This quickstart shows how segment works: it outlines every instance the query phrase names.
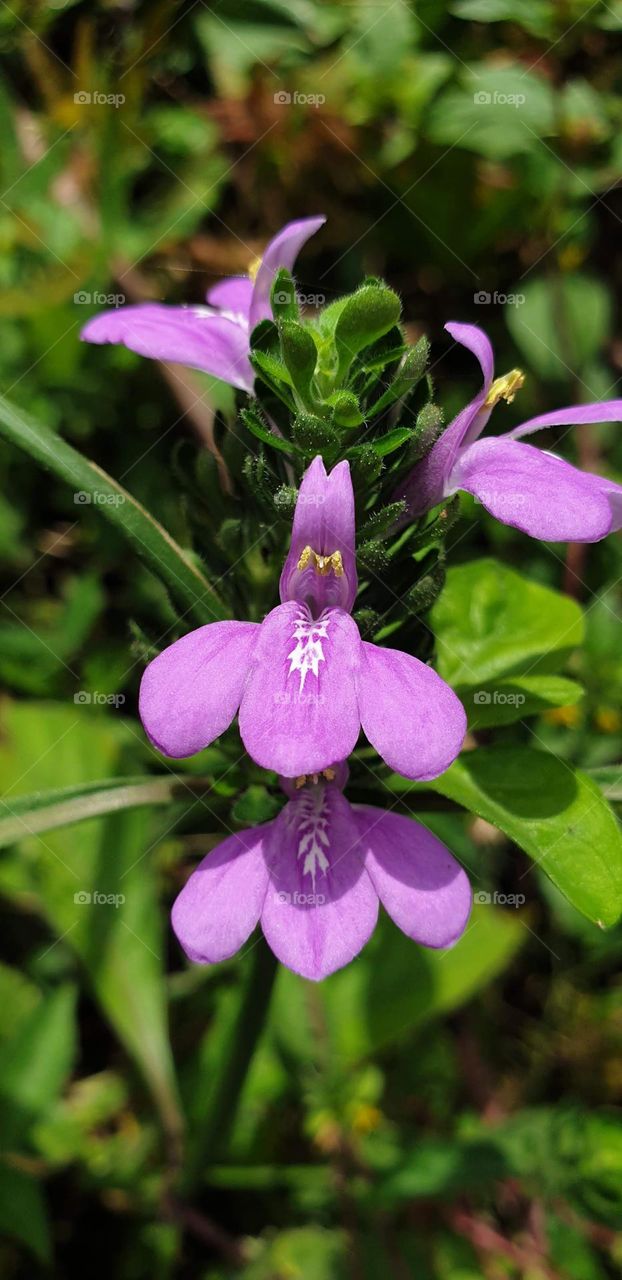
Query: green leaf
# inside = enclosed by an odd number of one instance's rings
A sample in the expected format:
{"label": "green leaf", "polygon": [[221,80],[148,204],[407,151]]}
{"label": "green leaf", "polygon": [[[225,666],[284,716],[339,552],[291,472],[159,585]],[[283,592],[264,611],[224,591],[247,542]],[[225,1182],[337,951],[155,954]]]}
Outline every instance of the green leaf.
{"label": "green leaf", "polygon": [[242,409],[239,416],[246,427],[253,435],[264,443],[290,456],[294,456],[299,453],[297,445],[291,441],[284,439],[264,424],[256,412],[250,409]]}
{"label": "green leaf", "polygon": [[448,88],[432,105],[427,118],[427,135],[430,141],[444,145],[460,146],[494,160],[502,159],[532,151],[538,138],[555,133],[553,90],[542,76],[531,73],[520,65],[497,67],[485,62],[471,65],[462,77],[462,86]]}
{"label": "green leaf", "polygon": [[[94,992],[110,1024],[142,1072],[156,1100],[171,1143],[177,1139],[181,1125],[171,1051],[168,1038],[162,942],[164,923],[158,904],[152,851],[160,835],[151,814],[143,807],[114,813],[20,840],[21,860],[29,871],[32,895],[41,905],[56,938],[80,956]],[[61,785],[83,786],[100,777],[119,775],[133,753],[142,758],[142,735],[128,722],[107,717],[91,706],[32,703],[5,704],[0,757],[0,788],[10,806],[23,777],[42,791]]]}
{"label": "green leaf", "polygon": [[271,794],[263,785],[253,784],[246,789],[235,802],[231,810],[231,817],[237,822],[246,826],[254,826],[270,821],[278,813],[282,806],[277,798]]}
{"label": "green leaf", "polygon": [[540,713],[549,708],[574,705],[583,695],[583,689],[577,682],[560,676],[550,675],[538,675],[499,680],[488,686],[484,684],[477,690],[467,687],[456,690],[466,710],[470,728],[479,729],[510,724]]}
{"label": "green leaf", "polygon": [[286,320],[280,323],[279,328],[282,357],[291,379],[292,386],[304,404],[308,404],[312,401],[311,386],[317,362],[317,347],[309,329],[294,320]]}
{"label": "green leaf", "polygon": [[0,1235],[19,1241],[29,1249],[42,1264],[51,1263],[52,1247],[48,1212],[43,1192],[38,1182],[20,1169],[0,1161]]}
{"label": "green leaf", "polygon": [[45,469],[50,471],[73,488],[77,517],[84,506],[91,504],[115,525],[156,576],[165,583],[178,605],[201,624],[227,617],[226,609],[198,568],[165,530],[133,496],[95,464],[86,459],[73,447],[46,426],[36,422],[0,395],[0,434],[32,457]]}
{"label": "green leaf", "polygon": [[[323,1019],[334,1058],[347,1065],[407,1038],[415,1029],[463,1004],[507,966],[526,936],[518,917],[489,906],[475,907],[464,935],[453,949],[439,952],[418,947],[387,920],[382,919],[371,942],[351,965],[326,979],[319,990]],[[314,1058],[314,1032],[308,1020],[308,984],[284,968],[279,974],[272,1023],[276,1034],[298,1055]]]}
{"label": "green leaf", "polygon": [[582,614],[578,605],[568,597],[532,582],[516,572],[492,559],[481,559],[448,570],[445,590],[432,611],[432,623],[437,636],[439,673],[453,686],[485,687],[493,680],[510,676],[554,671],[563,665],[570,651],[583,640]]}
{"label": "green leaf", "polygon": [[412,438],[413,433],[411,429],[404,427],[399,427],[378,438],[371,442],[377,456],[382,457],[387,456],[398,449]]}
{"label": "green leaf", "polygon": [[72,1067],[76,1046],[75,1023],[75,1008],[76,990],[71,984],[57,988],[47,999],[37,1005],[13,1038],[5,1043],[0,1050],[0,1143],[3,1150],[12,1149],[24,1141],[32,1124],[58,1095],[66,1080]]}
{"label": "green leaf", "polygon": [[290,320],[297,321],[299,314],[295,282],[290,272],[284,268],[279,268],[274,277],[271,292],[271,303],[274,320]]}
{"label": "green leaf", "polygon": [[577,376],[601,350],[611,334],[612,313],[610,293],[604,283],[596,278],[574,274],[542,278],[521,284],[520,291],[524,297],[523,306],[506,308],[508,328],[529,367],[542,377],[555,381],[567,381],[568,375]]}
{"label": "green leaf", "polygon": [[339,315],[335,328],[334,339],[338,357],[338,378],[342,379],[356,355],[395,326],[399,319],[401,310],[400,301],[397,295],[385,285],[369,284],[364,286],[348,298]]}
{"label": "green leaf", "polygon": [[622,914],[622,836],[614,814],[593,780],[551,754],[515,746],[480,749],[464,753],[445,774],[429,783],[430,787],[495,825],[524,850],[577,909],[602,928],[614,925]]}
{"label": "green leaf", "polygon": [[425,373],[430,351],[430,345],[428,340],[424,335],[414,346],[408,350],[391,384],[374,405],[368,411],[368,417],[371,418],[382,412],[396,401],[409,392]]}
{"label": "green leaf", "polygon": [[25,837],[124,809],[148,806],[169,805],[175,801],[186,800],[190,805],[194,804],[193,794],[210,791],[212,783],[208,780],[178,778],[172,774],[162,778],[137,777],[99,780],[17,796],[10,799],[0,799],[0,848],[8,846]]}

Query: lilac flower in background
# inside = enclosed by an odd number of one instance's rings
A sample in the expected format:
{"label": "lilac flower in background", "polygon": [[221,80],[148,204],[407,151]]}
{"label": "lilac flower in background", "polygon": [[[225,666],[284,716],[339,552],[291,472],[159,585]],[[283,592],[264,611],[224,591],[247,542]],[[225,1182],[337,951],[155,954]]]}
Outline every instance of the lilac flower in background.
{"label": "lilac flower in background", "polygon": [[511,401],[525,379],[518,369],[494,381],[493,351],[487,336],[476,326],[454,323],[444,326],[454,339],[472,351],[480,363],[485,383],[476,397],[461,411],[426,456],[412,471],[404,487],[395,495],[406,499],[410,516],[418,516],[462,489],[472,494],[494,517],[536,538],[553,541],[593,542],[622,527],[622,486],[594,474],[583,472],[555,455],[521,442],[522,437],[547,427],[622,420],[622,399],[573,406],[540,415],[499,437],[479,439],[493,409],[500,399]]}
{"label": "lilac flower in background", "polygon": [[464,932],[471,908],[471,889],[465,872],[444,845],[423,826],[413,820],[369,806],[352,806],[341,793],[348,773],[343,764],[297,786],[282,780],[290,799],[274,821],[227,838],[198,865],[173,906],[172,923],[178,938],[188,957],[196,963],[216,963],[235,955],[259,922],[269,946],[280,961],[307,979],[320,980],[351,961],[368,941],[376,925],[379,901],[401,930],[422,945],[435,948],[450,947]]}
{"label": "lilac flower in background", "polygon": [[141,355],[158,360],[178,363],[204,371],[241,390],[252,391],[254,375],[249,359],[250,333],[261,320],[271,318],[270,293],[275,274],[281,268],[292,270],[297,257],[305,243],[325,223],[325,216],[316,216],[289,223],[270,241],[254,274],[226,279],[212,287],[207,294],[207,305],[171,306],[155,303],[128,306],[105,312],[91,319],[82,329],[81,338],[92,343],[121,343]]}
{"label": "lilac flower in background", "polygon": [[169,757],[184,757],[205,748],[229,726],[239,708],[239,731],[247,751],[259,765],[291,778],[324,770],[336,759],[346,759],[354,749],[361,729],[388,765],[408,778],[423,780],[437,776],[449,766],[460,751],[466,728],[464,709],[455,694],[431,668],[406,653],[364,642],[350,613],[356,593],[354,498],[348,462],[340,462],[328,476],[318,455],[305,473],[298,496],[290,548],[280,580],[281,603],[260,623],[228,621],[205,625],[176,641],[151,662],[142,678],[139,708],[144,727],[155,746]]}

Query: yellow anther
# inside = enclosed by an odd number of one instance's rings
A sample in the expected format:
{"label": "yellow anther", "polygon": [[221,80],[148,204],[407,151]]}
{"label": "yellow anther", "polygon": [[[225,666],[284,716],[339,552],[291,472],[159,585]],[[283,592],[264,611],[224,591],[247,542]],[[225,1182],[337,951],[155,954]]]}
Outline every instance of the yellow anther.
{"label": "yellow anther", "polygon": [[331,768],[326,768],[319,773],[317,772],[307,775],[300,775],[295,780],[295,787],[297,791],[308,783],[314,785],[318,785],[322,777],[329,782],[333,782],[336,776],[336,771]]}
{"label": "yellow anther", "polygon": [[494,407],[503,398],[508,404],[513,401],[516,393],[524,385],[525,377],[523,371],[517,368],[494,380],[484,403],[486,407]]}
{"label": "yellow anther", "polygon": [[262,262],[261,255],[252,260],[247,270],[247,275],[254,284],[255,281]]}
{"label": "yellow anther", "polygon": [[320,576],[326,576],[332,570],[338,578],[343,576],[344,570],[341,552],[335,551],[328,555],[321,555],[313,550],[310,546],[306,546],[303,550],[299,559],[297,567],[299,571],[306,569],[311,563]]}

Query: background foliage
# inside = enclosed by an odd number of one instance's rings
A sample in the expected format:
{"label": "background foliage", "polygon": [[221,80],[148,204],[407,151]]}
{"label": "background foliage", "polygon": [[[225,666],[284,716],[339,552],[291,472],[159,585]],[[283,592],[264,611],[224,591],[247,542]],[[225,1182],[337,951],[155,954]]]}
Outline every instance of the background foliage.
{"label": "background foliage", "polygon": [[[439,670],[462,694],[480,747],[423,794],[383,775],[363,750],[351,792],[419,812],[468,865],[478,899],[468,933],[452,953],[423,953],[385,924],[359,960],[318,988],[280,970],[264,1032],[245,1076],[245,1053],[258,1033],[269,980],[251,952],[212,972],[186,967],[169,932],[167,908],[196,860],[225,832],[271,815],[278,790],[241,756],[236,732],[172,774],[147,746],[135,713],[138,677],[153,644],[226,608],[257,619],[271,606],[290,514],[273,502],[282,464],[240,426],[225,430],[231,391],[179,368],[159,369],[121,349],[80,345],[80,325],[113,297],[198,301],[214,279],[241,271],[287,218],[325,211],[329,221],[298,265],[299,290],[328,302],[368,274],[383,275],[400,294],[411,339],[429,333],[437,398],[449,418],[477,385],[470,357],[450,344],[441,326],[450,318],[481,322],[496,343],[499,372],[521,363],[529,378],[502,426],[563,403],[614,395],[622,359],[617,301],[621,269],[620,3],[399,0],[219,0],[214,4],[13,3],[0,6],[1,389],[16,408],[2,407],[0,674],[5,691],[0,720],[1,833],[0,1258],[5,1277],[104,1275],[212,1280],[400,1276],[607,1280],[622,1262],[622,1022],[620,886],[609,807],[621,801],[620,540],[570,549],[533,543],[466,502],[447,542],[449,577],[429,616],[426,581],[439,565],[423,548],[418,599],[373,599],[388,636],[399,628],[422,644],[434,629]],[[55,433],[100,464],[190,552],[183,562],[153,546],[140,509],[83,501],[89,482]],[[571,459],[622,478],[619,426],[611,424],[549,439]],[[475,694],[519,690],[526,700],[520,718]],[[15,445],[30,435],[55,464],[51,478]],[[212,586],[199,615],[191,608],[204,573]],[[134,551],[152,548],[151,568]]]}

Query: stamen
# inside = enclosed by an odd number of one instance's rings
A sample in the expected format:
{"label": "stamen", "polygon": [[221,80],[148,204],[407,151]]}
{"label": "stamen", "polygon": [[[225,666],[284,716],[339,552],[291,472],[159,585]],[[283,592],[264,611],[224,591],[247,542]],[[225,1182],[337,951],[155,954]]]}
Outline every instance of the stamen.
{"label": "stamen", "polygon": [[525,380],[525,376],[522,370],[515,368],[508,373],[494,380],[489,391],[484,403],[486,407],[494,407],[502,399],[511,404],[517,391],[521,389]]}
{"label": "stamen", "polygon": [[307,781],[317,786],[321,776],[329,782],[335,781],[336,771],[332,768],[326,768],[319,773],[315,773],[308,775],[300,775],[295,780],[295,789],[299,790],[306,785]]}
{"label": "stamen", "polygon": [[260,255],[251,261],[247,270],[247,275],[253,283],[255,282],[259,269],[262,263],[262,259]]}
{"label": "stamen", "polygon": [[327,576],[332,570],[337,578],[343,576],[344,570],[341,552],[337,550],[328,555],[321,555],[308,545],[303,549],[297,567],[299,571],[306,569],[311,563],[319,576]]}

